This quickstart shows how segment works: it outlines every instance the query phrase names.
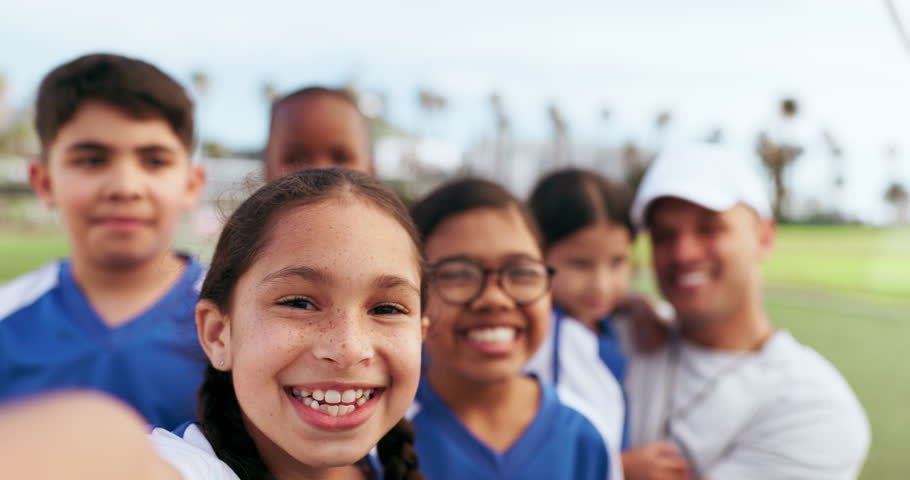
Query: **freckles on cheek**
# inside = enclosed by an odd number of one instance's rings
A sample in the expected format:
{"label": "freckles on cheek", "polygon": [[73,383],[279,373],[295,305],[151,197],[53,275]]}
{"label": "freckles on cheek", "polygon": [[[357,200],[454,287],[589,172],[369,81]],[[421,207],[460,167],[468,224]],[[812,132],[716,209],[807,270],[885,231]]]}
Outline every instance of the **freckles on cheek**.
{"label": "freckles on cheek", "polygon": [[[421,350],[424,342],[422,338],[420,329],[415,329],[412,331],[401,331],[393,333],[388,336],[386,345],[389,351],[394,354],[397,358],[408,359],[409,365],[415,357],[419,362]],[[429,336],[432,329],[430,329],[427,334]]]}

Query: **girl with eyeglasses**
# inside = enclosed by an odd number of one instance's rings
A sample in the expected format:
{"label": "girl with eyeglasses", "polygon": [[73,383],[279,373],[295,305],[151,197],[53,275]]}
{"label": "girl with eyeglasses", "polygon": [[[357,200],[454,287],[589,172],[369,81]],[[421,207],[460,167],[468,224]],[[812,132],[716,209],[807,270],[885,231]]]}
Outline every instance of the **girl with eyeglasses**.
{"label": "girl with eyeglasses", "polygon": [[414,426],[421,469],[429,480],[466,479],[609,479],[610,465],[607,442],[586,415],[571,406],[578,402],[562,397],[533,377],[522,374],[522,369],[540,345],[549,329],[551,268],[544,263],[540,237],[535,222],[521,202],[496,183],[476,179],[461,179],[441,187],[413,206],[412,215],[424,241],[429,283],[426,313],[431,323],[424,344],[426,363],[416,400],[407,413]]}

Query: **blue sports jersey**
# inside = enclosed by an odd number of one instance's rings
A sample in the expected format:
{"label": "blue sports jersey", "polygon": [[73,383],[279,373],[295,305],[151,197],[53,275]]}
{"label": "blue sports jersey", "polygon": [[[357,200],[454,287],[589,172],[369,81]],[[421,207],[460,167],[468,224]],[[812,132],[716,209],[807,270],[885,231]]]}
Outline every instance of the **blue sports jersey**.
{"label": "blue sports jersey", "polygon": [[474,435],[441,400],[426,381],[422,380],[415,401],[407,415],[415,429],[415,443],[421,471],[428,480],[543,479],[603,480],[610,478],[610,461],[606,442],[598,430],[583,414],[561,403],[554,388],[541,384],[542,396],[537,415],[518,440],[505,452],[494,451]]}
{"label": "blue sports jersey", "polygon": [[[615,459],[628,444],[628,416],[622,382],[625,374],[626,360],[620,349],[610,316],[598,322],[600,331],[596,332],[554,307],[550,331],[540,347],[525,367],[526,372],[534,375],[546,384],[553,385],[564,403],[581,412],[599,429],[610,447],[612,455]],[[612,463],[614,478],[623,478],[621,462]]]}
{"label": "blue sports jersey", "polygon": [[115,329],[107,326],[95,311],[72,276],[71,263],[67,260],[52,262],[0,287],[0,399],[4,400],[35,393],[62,388],[89,388],[108,392],[130,403],[152,423],[172,428],[195,416],[196,396],[207,361],[197,339],[194,312],[205,268],[188,257],[185,270],[173,287],[150,308]]}

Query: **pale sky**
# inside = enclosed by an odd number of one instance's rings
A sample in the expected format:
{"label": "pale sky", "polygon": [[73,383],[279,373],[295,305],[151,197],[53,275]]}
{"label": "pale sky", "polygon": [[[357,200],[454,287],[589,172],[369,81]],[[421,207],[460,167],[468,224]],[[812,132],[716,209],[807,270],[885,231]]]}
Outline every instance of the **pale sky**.
{"label": "pale sky", "polygon": [[[148,2],[13,0],[0,16],[0,69],[9,77],[11,101],[18,107],[30,102],[41,76],[58,64],[87,52],[110,51],[146,58],[185,82],[197,68],[210,73],[212,89],[200,106],[202,133],[235,147],[257,147],[263,143],[268,119],[260,88],[266,80],[287,91],[310,83],[338,84],[355,78],[364,89],[386,95],[389,119],[402,127],[447,139],[466,149],[493,129],[487,98],[493,90],[501,91],[519,137],[529,140],[549,138],[545,106],[554,101],[566,112],[572,137],[576,142],[617,145],[629,139],[650,143],[657,111],[673,111],[672,138],[685,139],[703,136],[714,127],[723,127],[728,141],[750,152],[758,129],[772,127],[777,102],[785,94],[799,99],[803,110],[795,129],[809,150],[793,172],[793,181],[804,197],[825,200],[830,176],[819,132],[829,128],[843,145],[852,176],[842,205],[870,220],[882,221],[890,215],[880,200],[886,184],[895,174],[910,185],[910,52],[905,50],[881,0],[738,0],[518,1],[338,1],[324,2],[261,0],[255,2],[174,0]],[[449,97],[450,109],[427,125],[415,106],[418,87],[431,88]],[[900,165],[886,166],[885,146],[899,146]],[[910,0],[895,0],[906,23],[910,28]],[[613,112],[609,124],[597,120],[604,106]]]}

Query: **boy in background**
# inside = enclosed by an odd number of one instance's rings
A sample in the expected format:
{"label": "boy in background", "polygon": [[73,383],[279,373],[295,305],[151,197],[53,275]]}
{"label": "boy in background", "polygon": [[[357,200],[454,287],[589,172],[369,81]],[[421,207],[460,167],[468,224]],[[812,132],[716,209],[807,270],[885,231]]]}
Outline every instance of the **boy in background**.
{"label": "boy in background", "polygon": [[173,427],[193,417],[204,361],[195,333],[194,309],[204,268],[194,260],[173,250],[174,233],[182,214],[197,203],[205,181],[204,170],[191,162],[194,126],[192,101],[178,82],[147,62],[120,56],[99,54],[80,57],[53,70],[42,80],[37,99],[36,127],[41,145],[41,157],[29,166],[31,188],[47,207],[59,210],[68,238],[72,257],[51,262],[0,287],[0,400],[60,388],[87,388],[110,392],[134,406],[150,423]]}
{"label": "boy in background", "polygon": [[271,181],[297,171],[312,168],[343,167],[371,175],[375,175],[372,154],[372,141],[367,120],[360,111],[356,101],[349,93],[342,90],[313,86],[295,91],[281,98],[272,105],[268,141],[264,154],[264,171],[266,181]]}

